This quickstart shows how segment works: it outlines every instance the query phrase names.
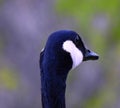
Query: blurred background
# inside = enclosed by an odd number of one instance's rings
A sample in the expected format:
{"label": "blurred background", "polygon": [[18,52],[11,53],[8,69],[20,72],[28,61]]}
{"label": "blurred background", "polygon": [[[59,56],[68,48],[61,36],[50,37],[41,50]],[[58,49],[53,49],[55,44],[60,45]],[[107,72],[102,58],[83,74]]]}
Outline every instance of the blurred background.
{"label": "blurred background", "polygon": [[67,81],[66,100],[66,104],[67,108],[120,108],[120,56],[120,0],[111,0],[107,1],[103,0],[0,0],[0,108],[42,108],[41,104],[40,83],[39,61],[39,57],[41,49],[43,48],[48,37],[51,33],[57,30],[64,29],[70,29],[74,30],[80,34],[87,45],[91,49],[96,52],[100,55],[100,59],[97,61],[92,61],[84,62],[78,67],[74,70],[70,72]]}

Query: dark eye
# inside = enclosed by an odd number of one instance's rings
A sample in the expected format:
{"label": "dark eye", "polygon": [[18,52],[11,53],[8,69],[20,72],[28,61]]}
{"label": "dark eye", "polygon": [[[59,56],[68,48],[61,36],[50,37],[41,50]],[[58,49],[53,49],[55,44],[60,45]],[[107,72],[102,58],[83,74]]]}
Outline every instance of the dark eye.
{"label": "dark eye", "polygon": [[75,44],[78,45],[80,41],[80,40],[79,36],[76,36],[75,40]]}

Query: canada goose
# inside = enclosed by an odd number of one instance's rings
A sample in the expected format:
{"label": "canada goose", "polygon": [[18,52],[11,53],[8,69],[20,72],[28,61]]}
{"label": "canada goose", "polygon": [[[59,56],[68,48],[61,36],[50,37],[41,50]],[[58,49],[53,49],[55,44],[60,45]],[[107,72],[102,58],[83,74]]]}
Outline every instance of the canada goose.
{"label": "canada goose", "polygon": [[51,34],[48,39],[45,47],[42,51],[40,55],[40,60],[41,78],[41,89],[42,103],[42,107],[45,108],[65,108],[65,98],[66,80],[67,76],[70,69],[74,69],[77,66],[83,61],[92,60],[96,60],[99,58],[97,54],[85,48],[84,44],[82,40],[79,35],[75,32],[70,30],[59,30],[61,31],[57,31]]}

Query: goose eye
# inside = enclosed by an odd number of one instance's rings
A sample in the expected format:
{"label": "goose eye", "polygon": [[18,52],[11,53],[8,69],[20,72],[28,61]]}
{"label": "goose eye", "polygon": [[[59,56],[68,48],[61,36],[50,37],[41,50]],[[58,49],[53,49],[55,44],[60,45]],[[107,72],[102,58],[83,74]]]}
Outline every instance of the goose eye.
{"label": "goose eye", "polygon": [[75,44],[78,45],[80,41],[80,39],[78,35],[75,39]]}

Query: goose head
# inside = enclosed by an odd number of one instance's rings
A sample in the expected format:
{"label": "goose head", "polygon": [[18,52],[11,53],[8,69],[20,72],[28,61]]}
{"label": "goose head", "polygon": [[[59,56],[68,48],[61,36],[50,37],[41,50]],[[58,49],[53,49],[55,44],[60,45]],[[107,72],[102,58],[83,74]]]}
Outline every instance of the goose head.
{"label": "goose head", "polygon": [[44,56],[46,59],[47,62],[49,59],[49,64],[53,64],[53,67],[56,63],[58,69],[58,67],[62,69],[63,69],[63,68],[68,70],[73,69],[78,66],[81,62],[91,60],[97,60],[99,57],[96,53],[92,51],[85,47],[85,45],[79,34],[73,31],[69,30],[60,30],[62,31],[57,31],[51,34],[49,37],[44,50],[43,49],[44,53]]}

